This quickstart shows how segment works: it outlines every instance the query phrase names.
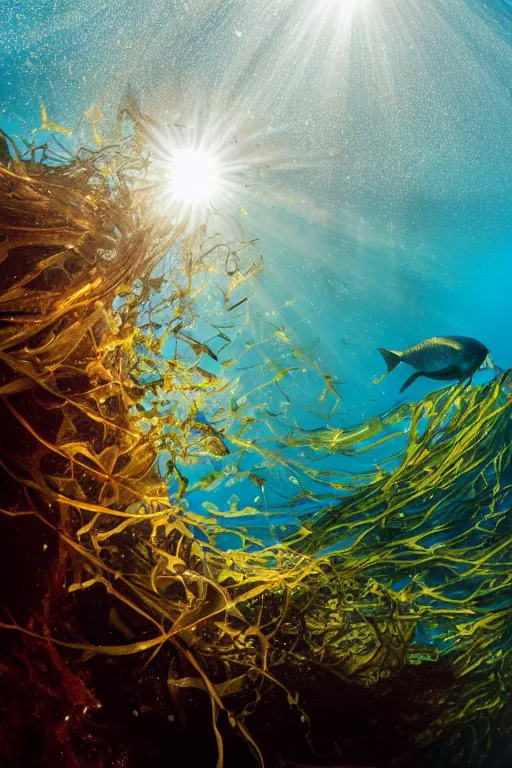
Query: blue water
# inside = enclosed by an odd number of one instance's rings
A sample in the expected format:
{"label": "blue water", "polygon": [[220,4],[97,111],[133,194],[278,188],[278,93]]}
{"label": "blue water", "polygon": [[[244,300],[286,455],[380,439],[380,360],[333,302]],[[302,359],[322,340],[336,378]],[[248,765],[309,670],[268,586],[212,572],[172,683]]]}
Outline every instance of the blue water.
{"label": "blue water", "polygon": [[[269,0],[259,8],[244,0],[222,3],[216,0],[135,3],[129,0],[91,2],[8,0],[0,33],[0,126],[10,133],[26,135],[40,124],[39,103],[43,102],[51,119],[75,132],[70,142],[93,143],[92,128],[82,113],[94,104],[100,104],[106,132],[120,102],[132,86],[147,112],[159,119],[179,119],[186,97],[228,105],[233,114],[246,113],[276,131],[300,157],[322,155],[311,167],[284,177],[284,185],[296,199],[305,200],[300,217],[285,204],[246,221],[248,236],[260,238],[266,266],[252,299],[254,328],[270,321],[293,331],[295,342],[310,349],[321,366],[341,381],[342,404],[331,424],[349,426],[383,412],[404,399],[397,394],[406,374],[400,367],[377,386],[371,380],[384,369],[376,347],[404,348],[430,335],[461,334],[478,337],[490,348],[494,362],[503,367],[512,365],[512,342],[509,335],[512,172],[512,16],[508,1],[428,0],[419,5],[411,0],[367,0],[349,22],[340,23],[332,2],[325,2],[326,16],[312,16],[307,3],[290,4]],[[406,393],[409,399],[421,399],[434,385],[421,379]],[[302,426],[317,427],[319,422],[301,412]],[[264,503],[250,488],[244,502]],[[216,503],[223,507],[229,500],[217,493]]]}

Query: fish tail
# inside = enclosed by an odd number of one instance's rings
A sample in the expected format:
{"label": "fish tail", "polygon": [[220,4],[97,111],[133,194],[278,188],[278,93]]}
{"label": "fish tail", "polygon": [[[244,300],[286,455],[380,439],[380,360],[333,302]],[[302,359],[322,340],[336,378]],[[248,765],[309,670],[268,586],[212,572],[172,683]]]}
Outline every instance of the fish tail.
{"label": "fish tail", "polygon": [[381,354],[386,364],[388,374],[401,362],[401,358],[400,353],[395,352],[384,348],[378,348],[378,350]]}

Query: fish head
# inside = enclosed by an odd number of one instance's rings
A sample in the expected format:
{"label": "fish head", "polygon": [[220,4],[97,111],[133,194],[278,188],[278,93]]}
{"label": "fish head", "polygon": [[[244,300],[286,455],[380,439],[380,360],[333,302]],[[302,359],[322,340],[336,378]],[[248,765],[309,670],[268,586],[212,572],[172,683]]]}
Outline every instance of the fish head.
{"label": "fish head", "polygon": [[490,350],[482,343],[477,341],[475,347],[475,357],[480,360],[480,366],[490,353]]}
{"label": "fish head", "polygon": [[476,340],[471,340],[471,343],[466,344],[464,352],[465,352],[463,361],[460,367],[466,373],[471,374],[478,370],[483,364],[490,352],[488,348],[482,343]]}

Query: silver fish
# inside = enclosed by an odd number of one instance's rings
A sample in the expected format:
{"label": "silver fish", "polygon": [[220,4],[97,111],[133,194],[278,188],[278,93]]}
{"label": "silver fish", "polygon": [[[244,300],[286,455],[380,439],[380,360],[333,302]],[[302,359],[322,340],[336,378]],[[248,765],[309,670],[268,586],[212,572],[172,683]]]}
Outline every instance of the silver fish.
{"label": "silver fish", "polygon": [[418,378],[422,376],[436,380],[459,380],[470,379],[473,375],[482,365],[489,353],[487,347],[477,340],[469,337],[459,336],[432,337],[404,351],[396,351],[383,348],[378,349],[387,365],[387,376],[401,361],[415,368],[416,372],[411,375],[401,387],[400,392],[404,391]]}

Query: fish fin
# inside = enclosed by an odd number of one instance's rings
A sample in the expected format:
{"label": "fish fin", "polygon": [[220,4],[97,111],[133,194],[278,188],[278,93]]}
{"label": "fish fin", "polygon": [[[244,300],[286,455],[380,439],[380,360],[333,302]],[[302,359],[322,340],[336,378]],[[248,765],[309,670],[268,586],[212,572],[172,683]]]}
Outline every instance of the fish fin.
{"label": "fish fin", "polygon": [[378,350],[381,354],[386,364],[388,375],[401,361],[401,357],[399,353],[389,350],[385,348],[378,348]]}
{"label": "fish fin", "polygon": [[415,380],[423,375],[422,372],[416,371],[418,372],[415,372],[405,381],[400,390],[400,393],[403,393]]}

